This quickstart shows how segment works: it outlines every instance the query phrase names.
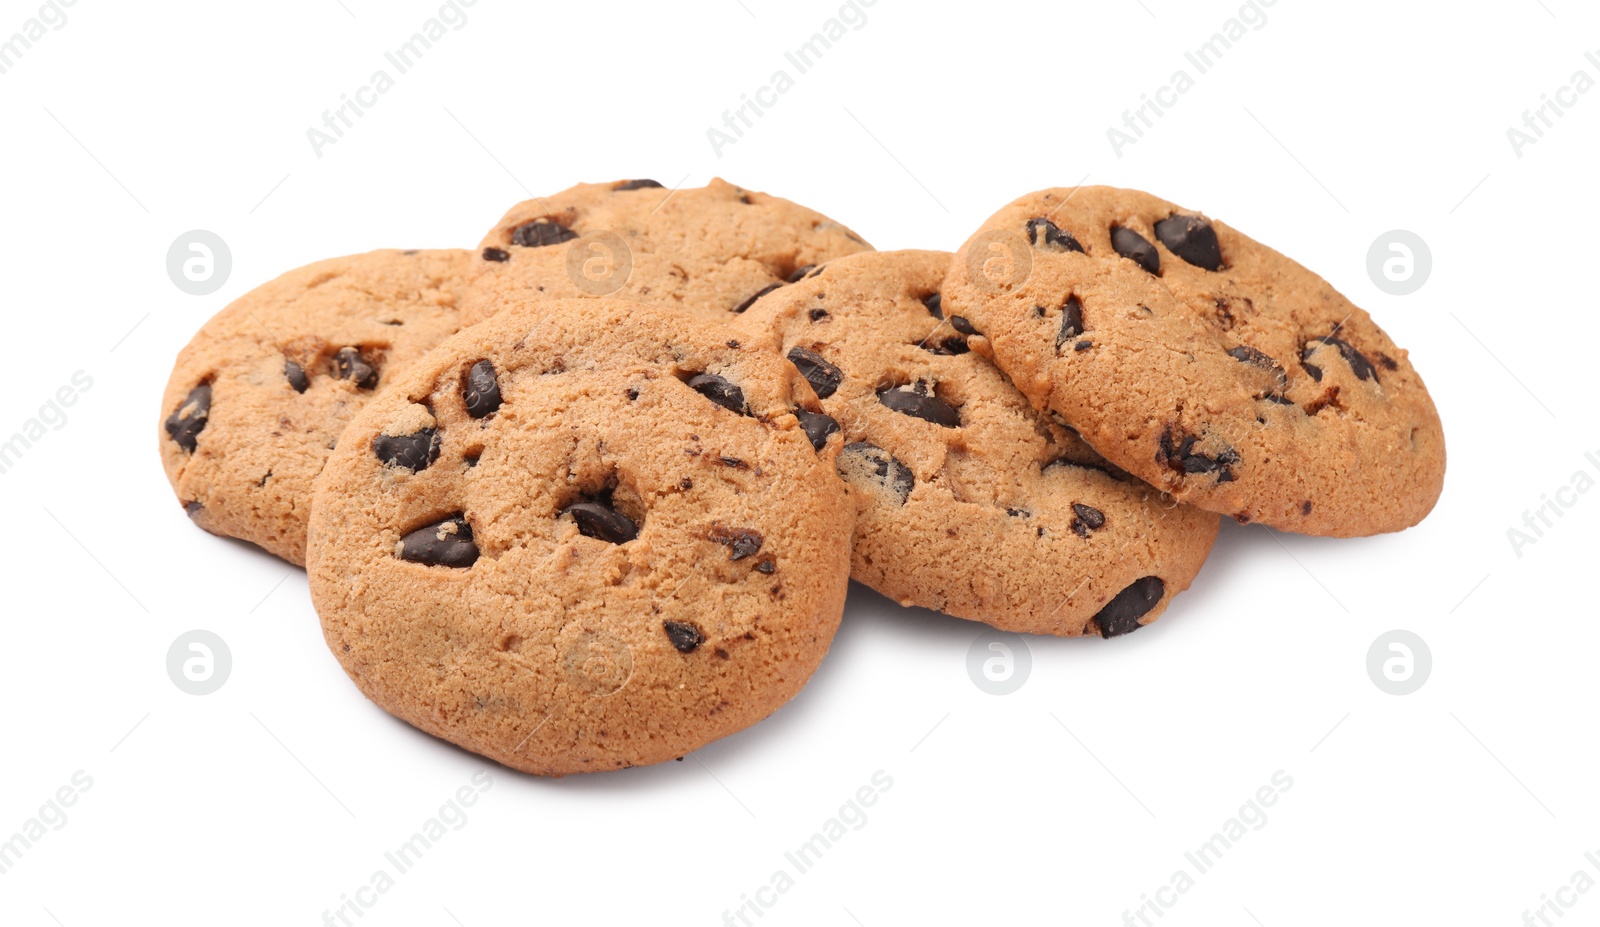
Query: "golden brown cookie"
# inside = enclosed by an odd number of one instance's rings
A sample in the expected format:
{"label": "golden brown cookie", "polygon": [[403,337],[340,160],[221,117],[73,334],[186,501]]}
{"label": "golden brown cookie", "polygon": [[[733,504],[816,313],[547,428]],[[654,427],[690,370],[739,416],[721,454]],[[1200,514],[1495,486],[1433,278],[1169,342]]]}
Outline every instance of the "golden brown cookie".
{"label": "golden brown cookie", "polygon": [[614,297],[674,307],[713,321],[727,322],[754,299],[816,263],[872,248],[845,226],[790,201],[713,179],[706,187],[671,190],[650,179],[580,185],[547,197],[530,199],[513,206],[485,238],[473,266],[473,287],[464,305],[469,324],[529,299]]}
{"label": "golden brown cookie", "polygon": [[991,355],[1036,407],[1056,414],[1110,461],[1186,502],[1236,518],[1312,535],[1357,536],[1404,529],[1429,513],[1441,490],[1446,458],[1441,423],[1430,396],[1407,356],[1363,311],[1306,268],[1224,224],[1138,191],[1088,186],[1031,193],[995,213],[963,247],[947,278],[944,293],[948,310],[968,317],[983,335],[973,346]]}
{"label": "golden brown cookie", "polygon": [[459,250],[427,251],[386,250],[322,261],[290,272],[246,294],[214,316],[179,354],[162,400],[159,440],[163,464],[174,491],[194,522],[212,533],[244,539],[296,564],[303,563],[311,487],[346,423],[404,365],[418,358],[460,327],[457,302],[472,253]]}
{"label": "golden brown cookie", "polygon": [[818,666],[839,624],[848,580],[851,516],[842,485],[831,475],[838,438],[815,449],[795,412],[817,402],[798,374],[775,355],[743,345],[733,331],[673,310],[606,298],[513,308],[459,334],[407,369],[353,420],[317,483],[308,551],[311,592],[332,652],[368,698],[408,723],[514,768],[549,776],[666,761],[761,720],[795,694]]}
{"label": "golden brown cookie", "polygon": [[952,255],[938,251],[900,251],[852,255],[829,262],[799,281],[760,299],[736,323],[748,342],[784,355],[811,382],[825,412],[839,423],[845,444],[837,468],[850,487],[857,514],[852,576],[904,605],[920,605],[1013,631],[1069,635],[1119,636],[1152,621],[1196,576],[1218,532],[1217,515],[1177,503],[1107,464],[1077,438],[1036,411],[990,362],[967,348],[973,330],[965,319],[943,312],[939,290]]}

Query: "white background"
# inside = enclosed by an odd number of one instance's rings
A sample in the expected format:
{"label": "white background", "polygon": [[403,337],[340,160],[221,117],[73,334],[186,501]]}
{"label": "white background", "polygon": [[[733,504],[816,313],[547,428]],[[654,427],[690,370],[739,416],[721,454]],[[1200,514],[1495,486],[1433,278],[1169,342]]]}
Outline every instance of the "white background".
{"label": "white background", "polygon": [[[879,769],[893,780],[866,817],[754,922],[766,925],[1121,924],[1280,769],[1294,785],[1159,921],[1181,925],[1517,924],[1600,853],[1595,741],[1597,610],[1592,589],[1600,492],[1585,493],[1537,543],[1514,550],[1506,532],[1583,470],[1597,480],[1595,244],[1600,92],[1590,92],[1519,158],[1505,133],[1600,50],[1600,14],[1578,0],[1475,3],[1283,0],[1120,159],[1105,134],[1239,9],[1233,0],[943,4],[881,0],[739,142],[715,155],[705,133],[839,9],[833,0],[527,4],[482,0],[336,144],[315,157],[305,133],[439,9],[433,0],[290,0],[272,4],[79,2],[1,78],[5,360],[0,439],[18,428],[79,369],[94,380],[67,417],[0,477],[5,508],[0,840],[82,770],[94,784],[0,879],[0,921],[8,925],[319,924],[481,768],[493,786],[358,922],[365,926],[578,923],[721,924]],[[1045,186],[1092,182],[1137,186],[1221,218],[1312,266],[1375,315],[1425,375],[1445,422],[1451,459],[1443,500],[1420,528],[1381,538],[1323,541],[1226,524],[1209,564],[1157,624],[1119,641],[1028,639],[1032,675],[1015,695],[986,695],[968,678],[966,656],[981,627],[853,591],[841,634],[809,688],[770,720],[676,764],[555,781],[520,776],[412,731],[364,700],[326,652],[300,570],[191,527],[165,484],[156,454],[157,401],[176,352],[205,318],[258,283],[312,259],[382,247],[471,247],[511,202],[580,182],[644,176],[696,186],[717,175],[799,201],[850,225],[880,248],[952,248],[1008,199]],[[195,227],[219,233],[233,249],[232,277],[212,296],[183,295],[165,274],[167,245]],[[1368,245],[1396,227],[1419,233],[1432,247],[1433,277],[1414,296],[1385,296],[1366,275]],[[173,638],[195,627],[216,631],[232,648],[233,676],[209,697],[180,693],[164,668]],[[1433,675],[1416,695],[1384,695],[1367,676],[1367,648],[1394,627],[1418,632],[1432,649]],[[1600,889],[1573,895],[1565,924],[1600,920]],[[2,2],[0,39],[34,15],[36,0]]]}

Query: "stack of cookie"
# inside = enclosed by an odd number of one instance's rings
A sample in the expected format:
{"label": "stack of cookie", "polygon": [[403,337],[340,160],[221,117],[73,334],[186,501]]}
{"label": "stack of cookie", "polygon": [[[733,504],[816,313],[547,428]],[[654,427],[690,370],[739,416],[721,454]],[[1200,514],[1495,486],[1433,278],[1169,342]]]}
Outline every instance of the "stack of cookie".
{"label": "stack of cookie", "polygon": [[194,523],[305,565],[328,646],[365,695],[410,724],[520,770],[553,775],[663,762],[760,720],[795,694],[819,664],[837,630],[851,577],[898,601],[1020,632],[1116,637],[1152,622],[1200,571],[1224,515],[1308,534],[1348,536],[1400,530],[1424,518],[1441,490],[1445,452],[1438,414],[1404,351],[1320,277],[1229,227],[1143,193],[1105,188],[1053,189],[1020,198],[991,217],[957,252],[877,252],[843,225],[793,203],[721,182],[678,192],[639,180],[581,186],[513,207],[474,251],[386,251],[316,263],[258,288],[212,318],[180,355],[162,403],[161,455],[177,497]]}

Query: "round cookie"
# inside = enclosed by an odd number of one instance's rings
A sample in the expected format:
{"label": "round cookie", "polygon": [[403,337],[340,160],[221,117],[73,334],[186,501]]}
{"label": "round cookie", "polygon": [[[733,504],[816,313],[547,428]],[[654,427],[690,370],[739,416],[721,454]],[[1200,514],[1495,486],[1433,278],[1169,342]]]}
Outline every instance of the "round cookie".
{"label": "round cookie", "polygon": [[1114,637],[1153,621],[1198,572],[1218,532],[1217,515],[1173,502],[1154,489],[1112,469],[1073,435],[1035,411],[988,359],[968,351],[969,322],[941,311],[939,290],[952,255],[928,250],[856,254],[829,262],[800,281],[759,299],[735,324],[749,343],[780,353],[809,379],[826,413],[839,422],[845,444],[837,463],[857,509],[852,576],[904,605],[924,606],[1012,631]]}
{"label": "round cookie", "polygon": [[414,251],[385,250],[321,261],[290,272],[245,294],[207,322],[178,356],[162,400],[159,440],[163,466],[178,498],[196,524],[213,533],[248,540],[293,563],[303,564],[312,485],[346,423],[402,366],[418,358],[460,327],[457,303],[473,253],[462,250]]}
{"label": "round cookie", "polygon": [[973,345],[991,355],[1037,408],[1050,410],[1112,462],[1185,502],[1251,522],[1314,535],[1363,536],[1415,525],[1431,510],[1442,488],[1446,454],[1440,420],[1423,382],[1402,350],[1359,308],[1306,268],[1228,226],[1139,191],[1087,186],[1031,193],[1000,210],[964,245],[945,282],[946,306],[967,317],[987,336]]}
{"label": "round cookie", "polygon": [[671,190],[650,179],[579,185],[548,197],[530,199],[513,206],[486,236],[473,266],[473,286],[463,305],[469,324],[529,299],[613,297],[674,307],[713,321],[727,322],[757,297],[817,263],[872,248],[845,226],[785,199],[739,188],[717,177],[705,187]]}
{"label": "round cookie", "polygon": [[839,624],[848,582],[851,516],[842,485],[831,476],[838,438],[814,446],[795,412],[817,402],[800,376],[777,356],[741,345],[733,331],[669,309],[617,300],[591,298],[512,309],[460,333],[407,370],[355,418],[318,481],[310,531],[309,584],[331,650],[366,696],[416,727],[514,768],[549,776],[666,761],[761,720],[795,694],[818,666]]}

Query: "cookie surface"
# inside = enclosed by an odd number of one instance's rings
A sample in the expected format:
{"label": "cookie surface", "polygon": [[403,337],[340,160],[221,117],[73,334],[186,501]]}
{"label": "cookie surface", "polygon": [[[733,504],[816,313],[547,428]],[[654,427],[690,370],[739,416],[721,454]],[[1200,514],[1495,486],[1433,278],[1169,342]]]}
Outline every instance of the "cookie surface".
{"label": "cookie surface", "polygon": [[872,248],[847,228],[821,214],[782,198],[742,189],[717,178],[704,187],[670,190],[650,179],[579,185],[551,196],[527,200],[512,207],[484,239],[473,266],[473,286],[464,306],[469,322],[477,322],[502,309],[530,299],[612,297],[670,306],[713,321],[728,322],[757,294],[780,285],[806,266]]}
{"label": "cookie surface", "polygon": [[863,253],[835,260],[756,302],[735,324],[751,344],[785,356],[809,379],[825,411],[840,424],[844,445],[836,467],[849,486],[857,514],[852,576],[904,605],[920,605],[1014,631],[1067,635],[1128,633],[1155,618],[1196,575],[1219,530],[1216,514],[1175,504],[1145,484],[1113,471],[1078,439],[1034,410],[988,359],[968,350],[968,321],[941,310],[939,290],[952,256],[941,251]]}
{"label": "cookie surface", "polygon": [[345,425],[398,368],[414,360],[459,329],[458,300],[473,253],[464,250],[412,251],[387,250],[321,261],[290,272],[245,294],[208,321],[179,355],[162,400],[159,440],[163,466],[178,498],[194,522],[211,532],[250,541],[291,562],[302,565],[312,485]]}
{"label": "cookie surface", "polygon": [[460,333],[408,370],[354,420],[319,480],[310,533],[309,583],[330,649],[368,698],[410,724],[517,769],[555,775],[661,762],[761,720],[798,691],[820,662],[838,626],[848,580],[851,518],[842,485],[831,476],[838,438],[816,450],[793,411],[815,401],[798,374],[775,356],[740,345],[733,331],[669,309],[617,300],[588,299],[512,309]]}
{"label": "cookie surface", "polygon": [[1234,517],[1306,534],[1360,537],[1415,525],[1430,511],[1442,488],[1445,454],[1441,423],[1430,396],[1407,356],[1366,314],[1308,269],[1227,226],[1140,191],[1088,187],[1047,190],[1025,196],[997,212],[963,247],[950,269],[944,292],[948,310],[967,316],[987,337],[973,346],[990,354],[1036,407],[1057,415],[1110,461],[1185,502]]}

